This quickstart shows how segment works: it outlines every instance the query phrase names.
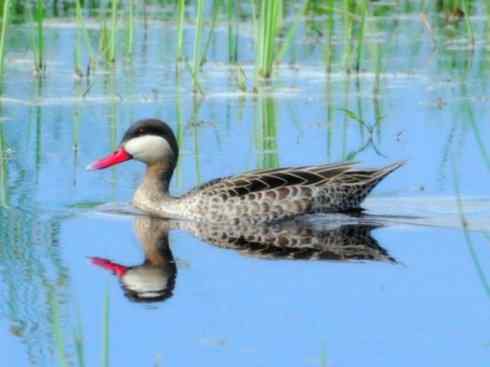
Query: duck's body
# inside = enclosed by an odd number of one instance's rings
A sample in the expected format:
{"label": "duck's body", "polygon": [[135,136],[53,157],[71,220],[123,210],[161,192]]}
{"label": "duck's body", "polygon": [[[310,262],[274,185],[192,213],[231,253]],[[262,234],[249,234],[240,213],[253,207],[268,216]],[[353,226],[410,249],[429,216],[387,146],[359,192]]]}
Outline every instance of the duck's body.
{"label": "duck's body", "polygon": [[323,212],[343,212],[359,209],[361,203],[373,188],[386,176],[401,166],[401,161],[379,169],[356,169],[353,162],[288,168],[281,168],[248,172],[238,176],[216,179],[200,186],[180,197],[174,197],[169,194],[169,183],[177,161],[178,151],[176,140],[170,128],[164,123],[158,120],[142,120],[130,127],[123,138],[120,149],[112,155],[91,165],[90,169],[100,169],[133,158],[143,161],[147,164],[146,174],[133,199],[134,206],[153,216],[213,223],[246,223],[257,224],[281,220],[304,214]]}

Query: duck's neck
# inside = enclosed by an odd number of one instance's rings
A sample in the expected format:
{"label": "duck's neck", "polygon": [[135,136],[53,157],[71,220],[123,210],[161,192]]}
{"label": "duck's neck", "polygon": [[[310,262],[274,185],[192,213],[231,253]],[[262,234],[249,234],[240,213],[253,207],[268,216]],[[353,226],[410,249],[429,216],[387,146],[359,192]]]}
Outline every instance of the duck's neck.
{"label": "duck's neck", "polygon": [[159,215],[156,211],[161,211],[161,207],[168,203],[175,201],[175,199],[169,193],[169,184],[173,172],[173,168],[171,165],[164,163],[156,163],[148,166],[147,167],[146,173],[142,182],[136,191],[133,198],[133,204],[138,208],[146,212],[153,213]]}

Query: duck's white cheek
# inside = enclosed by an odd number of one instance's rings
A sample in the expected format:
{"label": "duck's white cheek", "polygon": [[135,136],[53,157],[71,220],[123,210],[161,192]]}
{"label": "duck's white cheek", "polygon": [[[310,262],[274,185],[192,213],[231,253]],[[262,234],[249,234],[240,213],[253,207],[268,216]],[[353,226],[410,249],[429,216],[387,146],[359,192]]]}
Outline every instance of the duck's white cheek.
{"label": "duck's white cheek", "polygon": [[130,140],[125,143],[124,147],[127,152],[132,155],[134,159],[149,163],[170,158],[173,153],[171,148],[167,141],[161,137],[150,135],[138,137]]}

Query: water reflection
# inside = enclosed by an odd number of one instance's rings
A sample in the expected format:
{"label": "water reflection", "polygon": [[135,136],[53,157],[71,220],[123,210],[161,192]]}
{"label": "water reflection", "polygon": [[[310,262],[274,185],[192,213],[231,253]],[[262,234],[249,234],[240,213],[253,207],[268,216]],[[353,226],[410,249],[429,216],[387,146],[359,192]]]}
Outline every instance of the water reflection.
{"label": "water reflection", "polygon": [[145,259],[142,264],[130,266],[120,264],[104,258],[96,257],[91,258],[93,264],[110,271],[120,280],[123,291],[130,300],[140,302],[153,302],[162,301],[172,296],[177,273],[177,267],[169,245],[169,231],[174,230],[182,230],[190,233],[201,240],[222,248],[236,250],[242,255],[271,260],[319,260],[342,261],[374,261],[397,262],[371,235],[371,231],[381,226],[380,225],[339,221],[323,221],[319,223],[304,221],[292,221],[265,226],[228,226],[169,220],[140,216],[135,220],[135,231],[143,249]]}
{"label": "water reflection", "polygon": [[135,222],[135,231],[143,249],[145,260],[141,265],[127,266],[99,257],[91,257],[92,263],[103,268],[113,272],[119,279],[126,296],[132,301],[149,302],[161,301],[166,299],[171,296],[174,288],[177,271],[175,261],[169,246],[168,234],[171,227],[171,222],[148,217],[138,217]]}

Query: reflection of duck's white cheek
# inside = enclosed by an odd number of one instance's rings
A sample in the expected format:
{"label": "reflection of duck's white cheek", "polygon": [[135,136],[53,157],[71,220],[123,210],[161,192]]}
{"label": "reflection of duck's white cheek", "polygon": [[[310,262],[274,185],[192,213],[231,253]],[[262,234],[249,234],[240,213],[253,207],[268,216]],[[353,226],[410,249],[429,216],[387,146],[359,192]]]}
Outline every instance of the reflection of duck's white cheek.
{"label": "reflection of duck's white cheek", "polygon": [[151,298],[157,296],[166,290],[168,285],[168,278],[162,269],[155,267],[137,267],[127,271],[125,275],[121,277],[121,281],[126,288],[138,294],[139,297],[144,298]]}

